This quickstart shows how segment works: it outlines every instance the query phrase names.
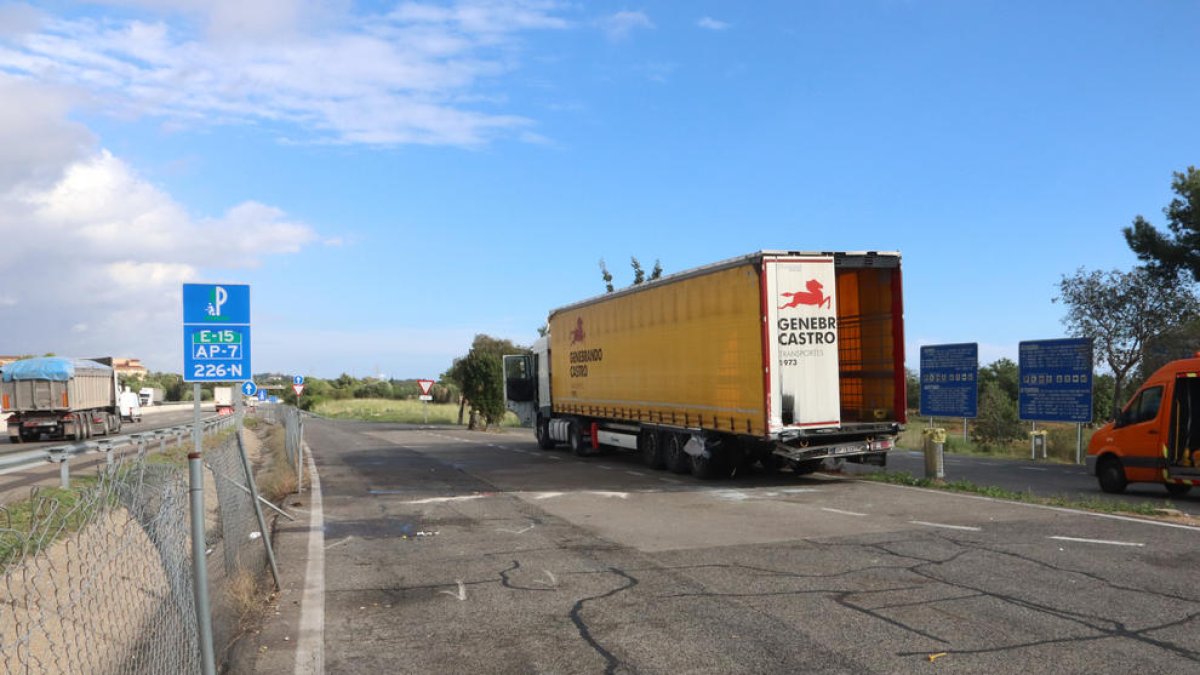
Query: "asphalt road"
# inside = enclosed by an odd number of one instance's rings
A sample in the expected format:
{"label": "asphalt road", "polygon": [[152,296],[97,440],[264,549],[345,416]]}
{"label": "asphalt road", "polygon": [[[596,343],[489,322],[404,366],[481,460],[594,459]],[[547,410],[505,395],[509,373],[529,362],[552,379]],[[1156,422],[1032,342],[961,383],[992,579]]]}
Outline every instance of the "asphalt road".
{"label": "asphalt road", "polygon": [[[1186,513],[1200,515],[1200,489],[1195,489],[1183,498],[1169,498],[1163,485],[1150,483],[1131,483],[1124,494],[1116,495],[1105,494],[1100,489],[1095,477],[1088,474],[1085,467],[1080,465],[1069,465],[1040,461],[999,459],[961,455],[944,455],[944,472],[947,480],[967,480],[980,486],[995,486],[1016,492],[1027,492],[1046,497],[1065,496],[1074,500],[1143,503],[1163,508],[1173,508]],[[890,454],[887,470],[905,472],[918,477],[924,476],[924,455],[918,451],[898,450]],[[852,474],[879,470],[875,467],[845,464],[841,470]]]}
{"label": "asphalt road", "polygon": [[1200,670],[1200,590],[1195,580],[1197,529],[854,480],[844,476],[755,475],[713,483],[645,469],[628,454],[579,459],[563,451],[540,451],[528,433],[495,434],[310,420],[305,432],[320,471],[324,506],[324,663],[330,672],[712,673],[919,672],[935,668],[965,673],[1174,673]]}

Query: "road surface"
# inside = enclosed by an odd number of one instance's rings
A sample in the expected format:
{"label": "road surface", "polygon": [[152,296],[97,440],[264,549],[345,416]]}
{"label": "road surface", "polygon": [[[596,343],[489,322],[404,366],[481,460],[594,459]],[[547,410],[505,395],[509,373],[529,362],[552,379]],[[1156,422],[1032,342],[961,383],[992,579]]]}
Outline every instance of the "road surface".
{"label": "road surface", "polygon": [[1066,672],[1194,672],[1200,669],[1200,587],[1195,580],[1197,529],[828,476],[757,475],[710,483],[644,468],[629,454],[579,459],[563,451],[541,451],[527,432],[491,433],[310,420],[305,431],[320,471],[324,524],[310,550],[321,552],[323,603],[305,603],[306,626],[324,625],[324,633],[300,630],[290,636],[321,635],[326,669],[342,673],[448,673],[471,672],[662,673],[920,672],[934,668],[977,673]]}

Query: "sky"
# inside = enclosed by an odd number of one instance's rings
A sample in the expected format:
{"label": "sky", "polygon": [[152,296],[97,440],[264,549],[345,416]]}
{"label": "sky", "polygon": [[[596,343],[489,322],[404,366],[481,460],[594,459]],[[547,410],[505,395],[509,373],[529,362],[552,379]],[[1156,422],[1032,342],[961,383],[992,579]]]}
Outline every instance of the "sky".
{"label": "sky", "polygon": [[436,378],[479,332],[531,344],[550,310],[603,292],[598,262],[604,258],[620,286],[631,283],[630,256],[671,273],[764,249],[901,251],[904,264],[907,354],[915,370],[920,345],[978,342],[981,364],[1016,355],[1019,341],[1065,336],[1056,283],[1079,268],[1127,270],[1137,264],[1120,233],[1139,213],[1162,228],[1173,173],[1200,162],[1200,3],[1192,1],[844,0],[720,2],[502,0],[371,2],[296,0],[147,0],[0,4],[0,352],[135,356],[153,370],[182,372],[181,284],[194,281],[251,285],[254,372]]}

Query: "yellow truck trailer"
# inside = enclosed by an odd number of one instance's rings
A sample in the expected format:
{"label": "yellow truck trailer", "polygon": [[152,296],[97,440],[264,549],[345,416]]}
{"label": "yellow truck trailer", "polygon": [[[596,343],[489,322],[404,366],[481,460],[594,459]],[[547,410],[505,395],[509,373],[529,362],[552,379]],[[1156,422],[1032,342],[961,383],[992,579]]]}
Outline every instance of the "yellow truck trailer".
{"label": "yellow truck trailer", "polygon": [[763,251],[687,271],[554,310],[549,315],[549,336],[536,342],[530,353],[504,357],[507,405],[535,430],[540,447],[548,450],[561,442],[583,456],[604,446],[639,451],[648,466],[709,477],[724,475],[755,461],[771,468],[786,464],[799,474],[814,471],[828,457],[882,465],[906,419],[903,324],[900,257],[897,253]]}

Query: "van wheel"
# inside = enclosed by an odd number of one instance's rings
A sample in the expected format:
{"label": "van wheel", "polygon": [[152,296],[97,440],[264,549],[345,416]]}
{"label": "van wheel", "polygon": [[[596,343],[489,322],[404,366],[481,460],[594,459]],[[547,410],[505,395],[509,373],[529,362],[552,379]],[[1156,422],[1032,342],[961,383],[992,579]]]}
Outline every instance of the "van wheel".
{"label": "van wheel", "polygon": [[1097,476],[1099,484],[1102,490],[1107,493],[1118,494],[1124,491],[1128,483],[1122,466],[1118,460],[1112,457],[1107,457],[1101,461],[1097,469]]}
{"label": "van wheel", "polygon": [[667,465],[665,452],[660,434],[652,430],[644,430],[639,436],[638,443],[643,462],[648,468],[659,470],[665,469]]}
{"label": "van wheel", "polygon": [[1170,496],[1178,498],[1186,496],[1191,490],[1192,486],[1188,484],[1170,483],[1165,485],[1167,491]]}
{"label": "van wheel", "polygon": [[551,437],[549,431],[549,420],[538,415],[535,434],[536,435],[538,447],[544,450],[552,450],[555,446],[555,442]]}

